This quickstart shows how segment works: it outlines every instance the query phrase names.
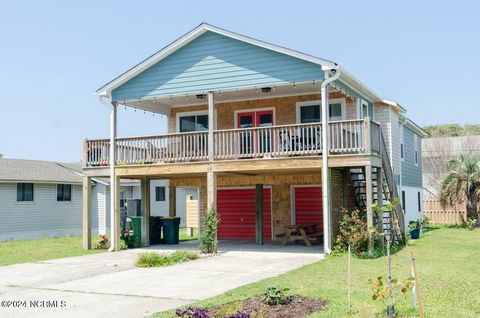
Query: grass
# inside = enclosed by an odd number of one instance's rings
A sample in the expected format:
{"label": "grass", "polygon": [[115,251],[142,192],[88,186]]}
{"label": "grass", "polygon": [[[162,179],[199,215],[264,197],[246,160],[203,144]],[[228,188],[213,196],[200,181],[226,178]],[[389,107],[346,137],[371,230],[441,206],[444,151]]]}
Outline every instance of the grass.
{"label": "grass", "polygon": [[47,260],[66,257],[83,255],[102,252],[99,250],[92,250],[86,251],[82,249],[82,237],[73,236],[71,237],[60,237],[31,240],[0,242],[0,266],[10,265],[14,264]]}
{"label": "grass", "polygon": [[[414,241],[393,256],[393,277],[402,280],[410,275],[410,253],[415,250],[422,297],[427,317],[480,317],[480,230],[471,231],[443,227],[426,232],[420,240]],[[309,317],[385,317],[385,303],[373,301],[371,287],[367,280],[380,276],[386,277],[386,257],[371,260],[367,259],[352,259],[353,274],[352,283],[353,292],[352,296],[353,314],[349,314],[347,299],[347,256],[331,256],[323,260],[276,277],[271,278],[235,289],[219,296],[196,303],[195,306],[214,306],[264,293],[268,287],[289,288],[290,293],[315,298],[323,298],[327,300],[327,308]],[[399,317],[418,317],[418,313],[411,308],[411,295],[406,299],[398,299],[396,309]],[[174,317],[173,311],[155,314],[155,317]]]}
{"label": "grass", "polygon": [[191,236],[187,235],[187,228],[180,228],[179,231],[179,240],[180,242],[185,241],[197,240],[198,238],[198,229],[193,229],[193,236]]}
{"label": "grass", "polygon": [[189,251],[176,251],[172,253],[145,252],[139,254],[136,262],[136,266],[141,267],[154,267],[169,266],[175,264],[197,259],[199,258],[199,254],[195,252]]}

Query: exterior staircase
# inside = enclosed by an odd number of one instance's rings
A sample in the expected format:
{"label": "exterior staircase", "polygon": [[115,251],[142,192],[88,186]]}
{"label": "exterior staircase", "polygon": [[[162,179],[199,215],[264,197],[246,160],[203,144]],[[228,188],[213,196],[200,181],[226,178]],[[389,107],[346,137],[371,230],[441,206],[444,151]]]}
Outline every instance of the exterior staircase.
{"label": "exterior staircase", "polygon": [[[398,192],[394,180],[393,173],[383,135],[381,135],[380,155],[382,159],[382,167],[380,174],[378,168],[372,166],[372,194],[373,202],[381,206],[388,200],[393,203],[393,198],[398,198]],[[396,210],[384,212],[380,221],[378,213],[374,213],[373,218],[374,225],[379,231],[383,231],[386,237],[392,233],[392,242],[401,243],[405,243],[405,234],[404,213],[401,206],[397,204]],[[365,168],[351,168],[350,175],[358,205],[360,209],[366,209],[367,200],[365,172]],[[382,198],[379,198],[378,179],[381,178],[382,194]]]}

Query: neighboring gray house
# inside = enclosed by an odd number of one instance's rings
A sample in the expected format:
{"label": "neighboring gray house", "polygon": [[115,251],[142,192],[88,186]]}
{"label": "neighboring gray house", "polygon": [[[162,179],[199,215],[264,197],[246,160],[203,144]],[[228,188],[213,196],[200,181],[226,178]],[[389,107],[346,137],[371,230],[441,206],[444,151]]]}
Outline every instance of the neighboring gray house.
{"label": "neighboring gray house", "polygon": [[[82,177],[81,164],[61,163],[46,161],[0,158],[0,241],[30,239],[45,237],[81,235],[82,227]],[[91,218],[92,234],[96,235],[109,233],[110,225],[110,193],[109,180],[105,178],[92,178],[92,213]],[[151,216],[168,216],[169,198],[168,180],[151,180]],[[176,201],[177,216],[181,217],[181,227],[185,226],[186,214],[186,200],[190,198],[198,201],[198,190],[194,188],[177,188]],[[124,201],[130,199],[140,199],[140,182],[136,180],[121,180],[120,199]]]}
{"label": "neighboring gray house", "polygon": [[30,160],[6,159],[1,158],[0,163],[0,241],[16,239],[31,239],[40,237],[55,236],[80,235],[82,226],[82,177],[70,168],[54,162]]}

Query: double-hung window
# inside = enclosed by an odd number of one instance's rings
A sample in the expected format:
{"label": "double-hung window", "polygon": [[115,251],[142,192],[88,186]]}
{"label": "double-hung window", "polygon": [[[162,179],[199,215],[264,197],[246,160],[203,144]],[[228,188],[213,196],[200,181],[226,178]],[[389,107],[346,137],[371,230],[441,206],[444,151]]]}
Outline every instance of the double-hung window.
{"label": "double-hung window", "polygon": [[70,184],[57,184],[57,200],[58,202],[67,201],[71,201],[71,195],[72,185]]}
{"label": "double-hung window", "polygon": [[[313,101],[311,102],[306,102],[298,103],[297,115],[299,123],[315,123],[321,121],[321,106],[319,101]],[[332,100],[329,104],[329,120],[332,121],[344,120],[346,115],[345,114],[345,102],[342,98],[342,100]]]}
{"label": "double-hung window", "polygon": [[34,199],[34,188],[33,183],[17,183],[17,201],[20,202],[29,201],[33,201]]}

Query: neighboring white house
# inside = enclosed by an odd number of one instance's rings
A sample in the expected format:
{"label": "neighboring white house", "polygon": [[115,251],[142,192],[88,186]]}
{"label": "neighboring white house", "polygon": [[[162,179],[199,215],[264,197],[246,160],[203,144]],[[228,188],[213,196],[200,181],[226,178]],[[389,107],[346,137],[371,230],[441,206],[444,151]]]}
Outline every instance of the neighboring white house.
{"label": "neighboring white house", "polygon": [[[10,240],[33,239],[43,237],[81,235],[82,227],[82,177],[81,164],[69,164],[46,161],[0,158],[0,241]],[[102,178],[92,178],[92,209],[91,222],[93,235],[109,233],[110,223],[110,195],[109,180]],[[169,216],[169,197],[168,180],[151,180],[150,190],[151,216]],[[186,226],[186,203],[188,199],[198,200],[198,188],[177,188],[176,196],[177,200],[176,205],[177,216],[181,217],[181,227]],[[125,180],[121,179],[120,200],[141,199],[140,181],[136,180]]]}

